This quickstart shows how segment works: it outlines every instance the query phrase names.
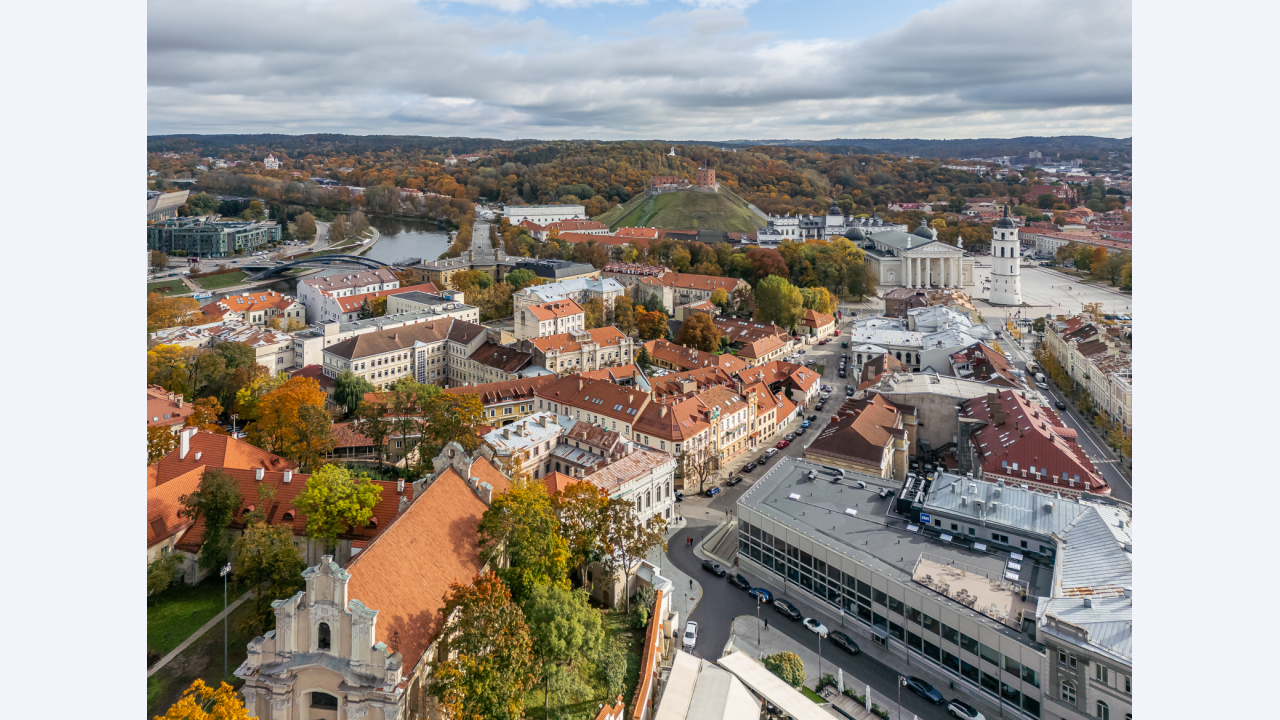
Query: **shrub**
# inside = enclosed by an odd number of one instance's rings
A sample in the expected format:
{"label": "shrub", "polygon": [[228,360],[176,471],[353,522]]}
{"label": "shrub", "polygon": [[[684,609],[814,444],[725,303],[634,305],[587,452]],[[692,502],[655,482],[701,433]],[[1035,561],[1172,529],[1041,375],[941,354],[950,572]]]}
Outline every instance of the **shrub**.
{"label": "shrub", "polygon": [[766,668],[793,687],[800,687],[805,682],[805,672],[803,662],[799,656],[789,651],[785,651],[762,658]]}

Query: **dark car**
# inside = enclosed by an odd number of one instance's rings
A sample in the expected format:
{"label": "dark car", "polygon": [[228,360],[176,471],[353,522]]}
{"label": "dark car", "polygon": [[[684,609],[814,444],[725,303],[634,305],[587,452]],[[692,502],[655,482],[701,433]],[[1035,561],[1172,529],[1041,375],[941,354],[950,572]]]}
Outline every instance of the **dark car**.
{"label": "dark car", "polygon": [[792,433],[788,433],[785,437],[785,439],[789,441],[794,440],[796,434]]}
{"label": "dark car", "polygon": [[720,492],[721,492],[721,488],[716,487],[712,487],[706,489],[703,494],[707,497],[712,497]]}
{"label": "dark car", "polygon": [[774,601],[774,606],[777,611],[784,616],[792,620],[800,620],[803,616],[801,612],[791,603],[784,599],[779,599]]}
{"label": "dark car", "polygon": [[944,702],[944,698],[931,684],[924,680],[913,676],[908,676],[905,680],[906,686],[911,690],[925,699],[936,705],[940,705]]}
{"label": "dark car", "polygon": [[685,498],[684,494],[680,490],[675,491],[676,502],[682,502]]}
{"label": "dark car", "polygon": [[833,643],[851,654],[858,654],[860,651],[858,645],[847,635],[841,631],[835,630],[829,632],[828,639]]}
{"label": "dark car", "polygon": [[748,589],[748,595],[761,601],[766,603],[773,602],[773,597],[772,592],[764,588],[755,587]]}
{"label": "dark car", "polygon": [[810,422],[813,422],[817,420],[817,416],[818,415],[815,414],[811,415],[807,418]]}
{"label": "dark car", "polygon": [[847,376],[845,369],[841,369],[837,375],[841,378],[846,378]]}
{"label": "dark car", "polygon": [[731,487],[736,485],[742,482],[742,476],[731,476],[726,480],[725,485]]}
{"label": "dark car", "polygon": [[757,462],[751,462],[742,467],[742,472],[747,473],[751,473],[757,466]]}
{"label": "dark car", "polygon": [[718,577],[723,577],[726,575],[726,571],[721,565],[710,560],[702,560],[702,566],[704,569],[709,571]]}
{"label": "dark car", "polygon": [[802,436],[807,432],[807,429],[802,427],[802,428],[798,429],[795,434],[797,437]]}
{"label": "dark car", "polygon": [[748,580],[744,576],[739,573],[728,574],[727,581],[744,590],[750,590],[751,586]]}
{"label": "dark car", "polygon": [[764,466],[769,459],[769,455],[762,455],[755,461],[758,466]]}
{"label": "dark car", "polygon": [[1066,410],[1066,406],[1064,402],[1059,400],[1060,401],[1055,401],[1055,407],[1059,410]]}

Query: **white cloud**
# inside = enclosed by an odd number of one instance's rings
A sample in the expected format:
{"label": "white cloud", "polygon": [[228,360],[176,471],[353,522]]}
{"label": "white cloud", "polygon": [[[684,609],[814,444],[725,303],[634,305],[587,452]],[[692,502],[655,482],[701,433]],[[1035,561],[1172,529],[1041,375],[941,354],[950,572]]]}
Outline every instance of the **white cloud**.
{"label": "white cloud", "polygon": [[[366,0],[358,5],[320,0],[285,0],[264,4],[240,0],[152,0],[149,10],[149,132],[325,132],[672,139],[883,137],[983,137],[1034,134],[1131,134],[1131,8],[1114,0],[958,0],[915,15],[897,29],[861,42],[832,38],[785,39],[751,26],[740,8],[719,6],[659,14],[627,37],[581,38],[541,20],[472,20],[446,15],[447,5],[414,5],[397,0]],[[479,0],[493,7],[526,0]]]}

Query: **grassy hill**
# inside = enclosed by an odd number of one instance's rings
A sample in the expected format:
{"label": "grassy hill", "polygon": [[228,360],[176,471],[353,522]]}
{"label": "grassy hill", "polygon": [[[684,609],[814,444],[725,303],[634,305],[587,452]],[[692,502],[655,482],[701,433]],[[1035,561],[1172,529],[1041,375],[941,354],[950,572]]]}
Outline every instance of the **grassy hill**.
{"label": "grassy hill", "polygon": [[670,192],[650,197],[638,196],[594,219],[610,226],[611,230],[620,227],[652,227],[675,230],[719,230],[729,232],[753,232],[763,227],[765,222],[748,209],[740,198],[722,188],[719,193],[703,193],[691,191]]}

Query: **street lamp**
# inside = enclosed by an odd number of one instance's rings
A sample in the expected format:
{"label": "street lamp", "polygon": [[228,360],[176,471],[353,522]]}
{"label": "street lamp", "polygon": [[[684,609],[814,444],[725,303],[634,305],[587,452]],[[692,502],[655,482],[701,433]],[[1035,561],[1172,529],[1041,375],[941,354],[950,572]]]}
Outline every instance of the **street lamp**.
{"label": "street lamp", "polygon": [[821,657],[821,640],[825,637],[826,633],[818,632],[818,649],[819,665],[818,667],[819,683],[821,683],[822,672]]}
{"label": "street lamp", "polygon": [[238,419],[238,414],[233,412],[230,416],[233,423],[233,429],[232,436],[233,438],[237,435],[236,426],[236,422]]}
{"label": "street lamp", "polygon": [[761,645],[761,621],[760,614],[761,598],[758,594],[756,598],[757,599],[758,641],[757,643],[758,647]]}
{"label": "street lamp", "polygon": [[228,620],[227,615],[227,582],[226,577],[230,572],[232,567],[230,562],[221,568],[220,573],[224,580],[224,673],[223,677],[224,679],[229,675],[228,658],[228,637],[227,624]]}
{"label": "street lamp", "polygon": [[906,685],[906,679],[902,676],[898,676],[898,716],[899,720],[901,720],[901,691],[902,687]]}

